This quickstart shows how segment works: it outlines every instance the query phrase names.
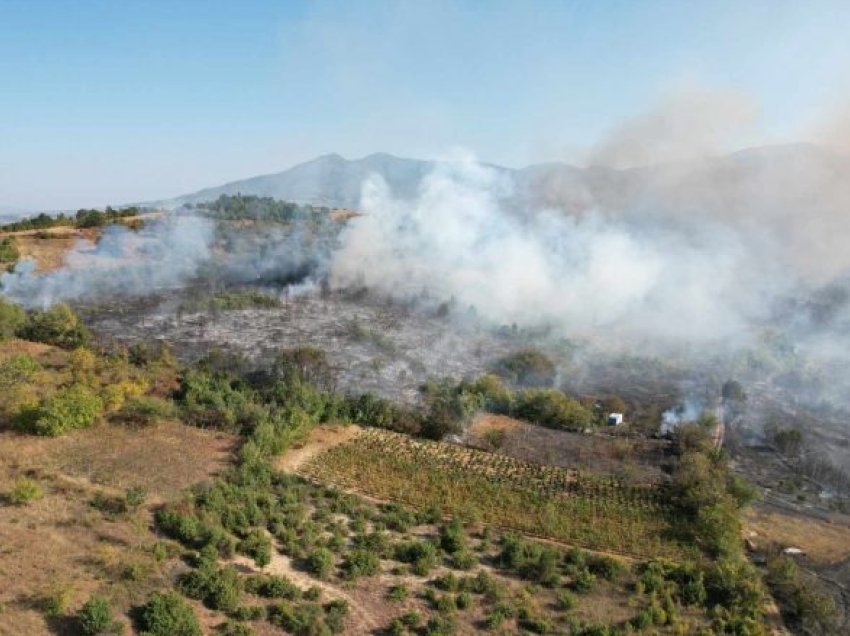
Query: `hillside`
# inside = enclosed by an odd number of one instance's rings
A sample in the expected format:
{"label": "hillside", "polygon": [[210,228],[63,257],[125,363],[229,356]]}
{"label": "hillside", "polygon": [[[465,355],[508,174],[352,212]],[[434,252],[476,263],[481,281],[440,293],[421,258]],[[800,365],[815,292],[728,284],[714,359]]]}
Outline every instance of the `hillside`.
{"label": "hillside", "polygon": [[[687,162],[623,169],[594,166],[582,168],[559,162],[537,164],[516,170],[499,166],[490,166],[513,181],[513,203],[516,207],[537,209],[553,207],[574,213],[595,209],[622,211],[649,204],[659,207],[660,211],[683,213],[711,211],[729,218],[740,215],[743,209],[784,210],[801,201],[816,201],[826,206],[845,199],[847,186],[841,178],[850,168],[850,159],[824,148],[808,144],[791,144],[752,148],[726,155]],[[324,155],[281,172],[235,181],[173,198],[151,202],[146,205],[172,207],[216,199],[224,193],[269,196],[280,200],[338,208],[359,208],[362,183],[371,174],[381,175],[397,198],[414,197],[422,180],[434,167],[433,161],[398,157],[384,153],[378,153],[350,161],[337,154]]]}

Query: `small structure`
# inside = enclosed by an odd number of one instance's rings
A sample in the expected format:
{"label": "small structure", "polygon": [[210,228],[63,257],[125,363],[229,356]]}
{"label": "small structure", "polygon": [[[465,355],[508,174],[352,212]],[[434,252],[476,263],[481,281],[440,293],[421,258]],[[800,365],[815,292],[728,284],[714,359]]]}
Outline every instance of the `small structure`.
{"label": "small structure", "polygon": [[607,420],[608,426],[618,426],[623,424],[623,419],[624,417],[622,413],[609,413]]}

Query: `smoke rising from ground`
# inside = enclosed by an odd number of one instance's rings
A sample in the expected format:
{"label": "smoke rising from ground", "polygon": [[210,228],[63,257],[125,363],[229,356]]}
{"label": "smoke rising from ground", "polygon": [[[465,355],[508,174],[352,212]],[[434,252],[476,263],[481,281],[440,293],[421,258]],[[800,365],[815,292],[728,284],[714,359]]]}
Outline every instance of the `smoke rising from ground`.
{"label": "smoke rising from ground", "polygon": [[760,236],[749,236],[714,219],[689,217],[685,224],[650,210],[643,214],[623,210],[617,217],[597,209],[580,216],[568,216],[555,210],[542,210],[530,215],[517,215],[501,204],[512,188],[510,179],[467,156],[457,156],[439,164],[423,182],[416,201],[397,200],[378,177],[365,183],[362,204],[365,215],[351,223],[331,264],[331,282],[338,286],[361,283],[390,295],[416,296],[423,288],[444,299],[455,298],[461,308],[474,307],[477,314],[497,323],[559,326],[568,334],[605,330],[610,334],[642,339],[696,342],[745,339],[749,327],[768,318],[774,298],[791,290],[794,279],[785,262],[764,256],[778,249]]}
{"label": "smoke rising from ground", "polygon": [[61,269],[41,275],[34,274],[34,264],[30,262],[21,263],[14,272],[3,274],[0,278],[3,294],[29,307],[46,307],[56,302],[74,300],[90,300],[114,296],[134,296],[179,286],[196,274],[201,266],[209,259],[214,227],[210,221],[196,216],[168,216],[153,222],[136,232],[119,225],[107,226],[96,245],[81,240],[66,257],[66,265]]}

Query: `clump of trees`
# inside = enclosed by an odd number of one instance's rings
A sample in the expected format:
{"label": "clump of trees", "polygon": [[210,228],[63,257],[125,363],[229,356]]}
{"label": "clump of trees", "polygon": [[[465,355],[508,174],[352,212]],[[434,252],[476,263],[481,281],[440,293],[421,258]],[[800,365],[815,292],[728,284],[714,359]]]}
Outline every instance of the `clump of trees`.
{"label": "clump of trees", "polygon": [[5,269],[10,272],[21,256],[14,237],[7,236],[0,239],[0,269]]}
{"label": "clump of trees", "polygon": [[554,383],[557,371],[554,362],[542,352],[536,349],[526,349],[504,357],[498,360],[493,367],[493,373],[501,377],[511,384],[517,386],[540,387],[551,387]]}
{"label": "clump of trees", "polygon": [[51,228],[68,226],[82,228],[99,227],[129,217],[137,216],[146,210],[136,207],[129,207],[118,209],[107,206],[104,210],[90,209],[79,209],[73,217],[62,213],[54,215],[42,213],[32,217],[13,222],[0,226],[0,231],[13,232],[36,230],[43,230]]}
{"label": "clump of trees", "polygon": [[26,319],[16,330],[17,336],[23,339],[52,345],[69,350],[84,346],[90,341],[90,333],[80,319],[69,306],[63,303],[59,303],[46,310],[30,312]]}
{"label": "clump of trees", "polygon": [[197,210],[213,218],[225,220],[261,220],[285,223],[308,218],[316,212],[328,213],[329,209],[325,208],[302,205],[290,202],[277,200],[271,197],[263,197],[252,195],[223,195],[214,201],[195,204],[188,204],[186,208]]}
{"label": "clump of trees", "polygon": [[774,553],[768,559],[766,581],[779,605],[786,622],[799,629],[801,633],[832,633],[838,627],[835,623],[837,609],[832,598],[819,592],[804,576],[795,562],[790,558],[780,553]]}

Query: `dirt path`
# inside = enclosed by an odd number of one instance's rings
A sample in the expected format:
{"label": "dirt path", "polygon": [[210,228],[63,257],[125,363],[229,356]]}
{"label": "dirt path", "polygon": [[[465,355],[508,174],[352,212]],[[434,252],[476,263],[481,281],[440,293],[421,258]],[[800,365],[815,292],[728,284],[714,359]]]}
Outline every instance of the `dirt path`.
{"label": "dirt path", "polygon": [[356,437],[363,430],[360,426],[353,424],[336,424],[332,425],[321,425],[312,430],[305,441],[290,448],[278,460],[276,466],[280,470],[288,472],[298,472],[315,456],[333,447]]}

